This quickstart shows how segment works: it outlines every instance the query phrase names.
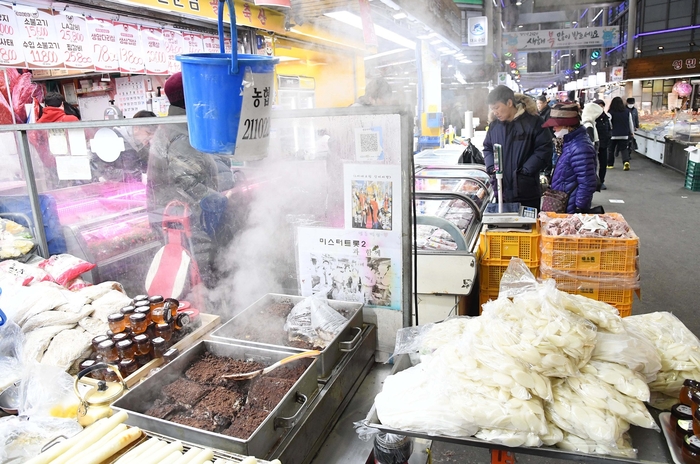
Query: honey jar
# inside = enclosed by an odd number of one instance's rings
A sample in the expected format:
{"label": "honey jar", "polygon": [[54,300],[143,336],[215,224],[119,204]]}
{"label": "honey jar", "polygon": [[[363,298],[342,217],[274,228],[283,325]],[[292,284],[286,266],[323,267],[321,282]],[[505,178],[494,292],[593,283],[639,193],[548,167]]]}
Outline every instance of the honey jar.
{"label": "honey jar", "polygon": [[[87,359],[80,363],[79,370],[82,371],[93,366],[97,364],[97,361],[91,359]],[[87,374],[90,378],[93,378],[99,380],[103,380],[103,373],[101,369],[96,370]]]}
{"label": "honey jar", "polygon": [[134,305],[139,302],[142,301],[147,301],[148,299],[148,295],[141,294],[143,295],[138,295],[133,298],[132,301]]}
{"label": "honey jar", "polygon": [[700,391],[700,382],[692,379],[685,379],[679,395],[679,402],[686,405],[691,406],[692,402],[691,395],[692,391]]}
{"label": "honey jar", "polygon": [[144,305],[139,306],[137,305],[135,309],[134,314],[143,314],[146,318],[147,324],[151,322],[151,314],[150,307],[147,303]]}
{"label": "honey jar", "polygon": [[108,340],[110,340],[110,337],[106,335],[98,335],[92,339],[91,343],[94,351],[97,352],[97,346],[102,342]]}
{"label": "honey jar", "polygon": [[165,363],[168,363],[172,361],[179,355],[179,351],[175,348],[171,348],[165,352],[163,357]]}
{"label": "honey jar", "polygon": [[113,335],[112,339],[115,343],[116,344],[120,342],[121,341],[130,339],[130,334],[125,331],[121,333]]}
{"label": "honey jar", "polygon": [[167,342],[161,337],[156,337],[151,341],[152,347],[152,356],[154,359],[158,358],[162,358],[167,350]]}
{"label": "honey jar", "polygon": [[146,355],[150,354],[151,349],[151,345],[149,337],[145,334],[139,334],[141,335],[136,335],[133,339],[135,346],[136,355]]}
{"label": "honey jar", "polygon": [[190,315],[186,312],[182,312],[177,315],[177,316],[174,321],[174,326],[175,330],[179,331],[190,324]]}
{"label": "honey jar", "polygon": [[120,309],[120,313],[123,314],[127,320],[129,316],[134,313],[135,309],[135,306],[131,305],[127,306],[126,306]]}
{"label": "honey jar", "polygon": [[693,418],[695,415],[695,413],[700,405],[700,391],[698,391],[691,389],[690,392],[691,404],[690,404],[692,412]]}
{"label": "honey jar", "polygon": [[136,354],[136,347],[132,340],[129,339],[120,341],[116,344],[120,359],[133,359]]}
{"label": "honey jar", "polygon": [[153,338],[157,338],[155,336],[155,328],[156,324],[152,321],[148,324],[146,333],[148,337],[152,340]]}
{"label": "honey jar", "polygon": [[155,329],[155,337],[162,337],[166,342],[169,347],[173,332],[173,328],[171,324],[165,323],[160,324],[156,324]]}
{"label": "honey jar", "polygon": [[151,361],[151,357],[150,352],[149,354],[143,355],[136,355],[135,360],[137,363],[139,368],[145,365],[149,362]]}
{"label": "honey jar", "polygon": [[678,446],[681,447],[684,439],[688,433],[692,434],[693,427],[692,412],[689,406],[680,403],[673,406],[671,410],[671,424],[674,428],[676,441]]}
{"label": "honey jar", "polygon": [[147,318],[145,314],[141,313],[137,313],[130,316],[130,324],[131,330],[133,334],[137,335],[141,334],[145,332],[148,326]]}
{"label": "honey jar", "polygon": [[119,357],[117,349],[115,344],[113,340],[105,340],[98,345],[98,352],[99,354],[105,362],[112,363],[118,361]]}
{"label": "honey jar", "polygon": [[108,319],[109,328],[114,334],[118,334],[124,332],[126,326],[125,317],[121,312],[118,313],[110,314],[107,319]]}
{"label": "honey jar", "polygon": [[683,441],[682,452],[682,456],[684,464],[700,464],[700,438],[694,435],[687,435]]}
{"label": "honey jar", "polygon": [[[111,369],[103,369],[104,375],[104,380],[108,382],[119,382],[119,378],[115,372]],[[116,366],[118,369],[119,365],[119,364],[115,362],[113,363],[108,363],[108,364]]]}
{"label": "honey jar", "polygon": [[119,371],[123,378],[125,378],[134,373],[139,368],[137,363],[134,359],[128,358],[130,359],[122,359],[119,363]]}

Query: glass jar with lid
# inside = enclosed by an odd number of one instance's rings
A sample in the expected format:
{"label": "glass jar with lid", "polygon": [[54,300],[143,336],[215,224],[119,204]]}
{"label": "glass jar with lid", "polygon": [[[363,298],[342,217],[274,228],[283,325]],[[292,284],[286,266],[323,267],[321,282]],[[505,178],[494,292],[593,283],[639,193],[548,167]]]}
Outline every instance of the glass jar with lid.
{"label": "glass jar with lid", "polygon": [[684,464],[700,464],[700,438],[694,435],[687,435],[683,441],[682,452],[682,456]]}
{"label": "glass jar with lid", "polygon": [[110,340],[110,337],[106,335],[98,335],[93,338],[91,342],[94,351],[97,352],[97,346],[102,342],[108,340]]}
{"label": "glass jar with lid", "polygon": [[692,399],[691,395],[692,391],[700,391],[700,382],[693,379],[685,379],[679,395],[679,402],[686,405],[691,406],[692,404]]}
{"label": "glass jar with lid", "polygon": [[109,314],[108,318],[108,324],[111,331],[116,334],[124,332],[126,326],[125,317],[121,312]]}
{"label": "glass jar with lid", "polygon": [[161,337],[166,341],[169,347],[173,332],[173,328],[171,324],[165,323],[160,324],[156,324],[155,329],[155,337]]}
{"label": "glass jar with lid", "polygon": [[151,340],[152,348],[152,356],[154,359],[158,358],[162,358],[167,350],[167,342],[161,337],[157,337]]}
{"label": "glass jar with lid", "polygon": [[120,309],[120,313],[122,313],[128,321],[128,317],[132,314],[133,314],[135,310],[135,306],[131,305],[127,306],[126,306]]}
{"label": "glass jar with lid", "polygon": [[130,316],[130,324],[132,333],[136,335],[141,334],[145,332],[148,326],[147,318],[145,314],[136,313]]}
{"label": "glass jar with lid", "polygon": [[143,355],[150,354],[151,348],[150,338],[145,334],[140,334],[133,337],[133,341],[135,345],[136,350],[136,355]]}
{"label": "glass jar with lid", "polygon": [[139,368],[137,363],[134,359],[130,358],[128,359],[122,359],[119,363],[119,370],[121,375],[125,378],[129,376],[135,372]]}
{"label": "glass jar with lid", "polygon": [[671,410],[671,424],[674,429],[676,442],[679,447],[681,447],[684,439],[688,433],[693,434],[693,424],[692,409],[688,406],[680,403],[673,406]]}
{"label": "glass jar with lid", "polygon": [[98,353],[104,361],[109,363],[118,361],[119,357],[117,349],[115,344],[113,340],[105,340],[98,345]]}
{"label": "glass jar with lid", "polygon": [[132,340],[127,339],[121,341],[117,343],[117,348],[119,355],[120,359],[133,359],[136,354],[136,347]]}

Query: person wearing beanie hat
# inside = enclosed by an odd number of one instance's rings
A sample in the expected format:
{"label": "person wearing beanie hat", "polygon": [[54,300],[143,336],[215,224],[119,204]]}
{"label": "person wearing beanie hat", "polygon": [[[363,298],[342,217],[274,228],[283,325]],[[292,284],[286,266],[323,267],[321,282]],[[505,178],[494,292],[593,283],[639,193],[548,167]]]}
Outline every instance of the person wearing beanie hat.
{"label": "person wearing beanie hat", "polygon": [[182,73],[180,72],[174,74],[166,80],[163,89],[169,101],[171,106],[174,106],[183,110],[186,109],[185,103],[183,83],[182,80]]}
{"label": "person wearing beanie hat", "polygon": [[580,118],[578,112],[578,105],[574,103],[558,103],[552,109],[550,118],[542,127],[552,127],[558,140],[561,139],[562,151],[556,164],[552,178],[551,189],[565,192],[569,195],[566,213],[570,214],[578,212],[586,212],[590,209],[593,195],[597,188],[596,165],[597,154],[593,143],[588,135],[584,126],[580,125]]}

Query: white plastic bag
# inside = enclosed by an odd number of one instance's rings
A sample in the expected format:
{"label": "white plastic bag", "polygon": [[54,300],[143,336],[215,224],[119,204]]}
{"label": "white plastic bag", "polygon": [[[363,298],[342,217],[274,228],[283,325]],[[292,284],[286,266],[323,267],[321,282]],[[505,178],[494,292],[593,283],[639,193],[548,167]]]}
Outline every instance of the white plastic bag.
{"label": "white plastic bag", "polygon": [[73,389],[74,378],[58,367],[44,364],[33,364],[27,368],[21,380],[20,387],[20,394],[19,415],[33,418],[40,417],[47,417],[76,419],[79,401]]}
{"label": "white plastic bag", "polygon": [[315,296],[310,296],[303,300],[292,308],[285,323],[284,328],[288,333],[290,340],[299,338],[311,343],[315,346],[324,347],[339,333],[343,326],[347,323],[347,319],[330,306],[327,302]]}
{"label": "white plastic bag", "polygon": [[75,420],[47,417],[9,416],[11,417],[0,418],[0,462],[15,462],[19,463],[25,462],[41,453],[42,447],[53,440],[61,437],[68,438],[80,432],[82,428]]}
{"label": "white plastic bag", "polygon": [[661,367],[661,362],[658,351],[652,342],[641,333],[624,330],[623,332],[614,334],[602,331],[598,332],[597,342],[591,359],[595,360],[621,364],[643,375],[647,383],[654,381]]}
{"label": "white plastic bag", "polygon": [[0,393],[20,379],[23,373],[24,366],[22,362],[23,347],[24,337],[19,326],[13,322],[8,320],[2,325],[0,325]]}

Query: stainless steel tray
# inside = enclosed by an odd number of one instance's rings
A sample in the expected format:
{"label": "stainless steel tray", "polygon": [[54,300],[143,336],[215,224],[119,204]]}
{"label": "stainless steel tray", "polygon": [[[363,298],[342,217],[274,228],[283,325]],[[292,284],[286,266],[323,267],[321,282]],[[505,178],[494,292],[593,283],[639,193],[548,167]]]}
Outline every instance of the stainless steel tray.
{"label": "stainless steel tray", "polygon": [[[299,352],[305,350],[287,346],[287,335],[283,328],[286,318],[267,310],[274,303],[289,302],[294,305],[304,300],[306,297],[278,294],[267,294],[217,329],[211,333],[211,337],[241,344],[270,348],[280,348],[286,351]],[[333,308],[339,311],[347,317],[348,321],[344,327],[322,351],[317,361],[319,379],[325,379],[329,377],[338,361],[345,353],[354,351],[358,347],[361,338],[363,319],[363,304],[331,300],[324,300]]]}
{"label": "stainless steel tray", "polygon": [[114,409],[128,412],[127,424],[152,432],[199,445],[246,455],[266,457],[277,443],[282,439],[297,422],[318,392],[318,385],[316,377],[316,359],[312,362],[304,373],[263,422],[247,440],[240,439],[187,426],[149,416],[144,414],[160,394],[164,386],[176,380],[202,355],[206,352],[219,356],[226,356],[238,359],[251,359],[268,365],[288,356],[289,352],[268,348],[230,344],[213,341],[202,341],[185,352],[154,375],[137,386],[113,404]]}

